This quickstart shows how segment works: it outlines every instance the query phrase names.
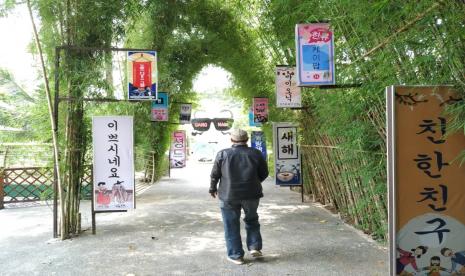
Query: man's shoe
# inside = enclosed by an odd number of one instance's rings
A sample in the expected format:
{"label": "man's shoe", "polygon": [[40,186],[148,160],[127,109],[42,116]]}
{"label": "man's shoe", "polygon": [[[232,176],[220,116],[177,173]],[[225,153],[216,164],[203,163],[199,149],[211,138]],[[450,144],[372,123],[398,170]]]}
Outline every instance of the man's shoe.
{"label": "man's shoe", "polygon": [[259,250],[251,250],[250,253],[252,257],[257,258],[263,257],[263,255],[261,251]]}
{"label": "man's shoe", "polygon": [[243,257],[241,257],[237,259],[233,259],[229,257],[227,257],[228,261],[229,261],[235,264],[239,265],[243,265],[245,263]]}

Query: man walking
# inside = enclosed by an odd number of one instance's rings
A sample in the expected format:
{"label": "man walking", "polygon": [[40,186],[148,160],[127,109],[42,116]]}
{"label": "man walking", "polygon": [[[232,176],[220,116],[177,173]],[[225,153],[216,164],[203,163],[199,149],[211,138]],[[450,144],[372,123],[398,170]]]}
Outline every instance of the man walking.
{"label": "man walking", "polygon": [[[220,151],[217,155],[211,173],[211,184],[209,192],[214,199],[218,195],[220,202],[220,206],[224,225],[225,237],[227,249],[228,260],[236,264],[244,264],[244,249],[243,251],[240,230],[240,223],[241,209],[243,209],[245,215],[244,220],[247,237],[246,238],[247,247],[250,253],[254,257],[261,257],[262,241],[257,211],[259,200],[263,196],[261,182],[265,180],[268,175],[268,170],[267,163],[260,151],[247,146],[248,136],[247,132],[241,129],[234,129],[231,134],[232,147]],[[216,189],[219,181],[219,190]]]}

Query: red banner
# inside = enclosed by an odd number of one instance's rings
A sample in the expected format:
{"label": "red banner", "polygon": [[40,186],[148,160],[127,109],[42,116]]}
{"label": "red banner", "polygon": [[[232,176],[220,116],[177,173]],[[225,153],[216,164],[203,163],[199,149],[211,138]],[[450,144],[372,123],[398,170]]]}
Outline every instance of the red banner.
{"label": "red banner", "polygon": [[143,88],[150,87],[152,83],[151,74],[152,76],[151,67],[151,62],[142,62],[134,61],[133,64],[133,85],[138,88]]}

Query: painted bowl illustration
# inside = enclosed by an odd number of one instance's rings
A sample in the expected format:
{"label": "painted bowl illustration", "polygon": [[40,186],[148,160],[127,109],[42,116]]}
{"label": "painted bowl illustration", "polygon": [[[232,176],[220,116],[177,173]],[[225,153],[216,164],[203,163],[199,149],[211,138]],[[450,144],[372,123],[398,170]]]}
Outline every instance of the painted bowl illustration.
{"label": "painted bowl illustration", "polygon": [[294,178],[295,174],[296,173],[290,172],[281,172],[277,173],[277,178],[281,181],[286,182],[290,181]]}

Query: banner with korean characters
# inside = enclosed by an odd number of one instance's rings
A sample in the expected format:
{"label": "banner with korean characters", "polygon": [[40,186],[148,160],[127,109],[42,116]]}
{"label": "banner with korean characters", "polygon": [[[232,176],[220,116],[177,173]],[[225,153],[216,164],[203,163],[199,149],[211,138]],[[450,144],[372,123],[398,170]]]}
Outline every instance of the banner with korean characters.
{"label": "banner with korean characters", "polygon": [[133,209],[135,205],[134,167],[133,148],[133,116],[94,116],[92,120],[93,156],[93,189],[94,211],[116,211]]}
{"label": "banner with korean characters", "polygon": [[158,76],[157,67],[157,51],[130,51],[127,53],[128,87],[128,100],[155,100],[157,97],[157,74]]}
{"label": "banner with korean characters", "polygon": [[158,97],[156,100],[152,101],[151,116],[151,121],[168,121],[169,117],[169,97],[167,92],[158,92]]}
{"label": "banner with korean characters", "polygon": [[461,166],[459,155],[465,148],[465,137],[463,130],[455,133],[450,133],[451,118],[447,115],[446,108],[464,100],[449,86],[392,86],[387,88],[388,172],[390,259],[390,275],[465,275],[465,166]]}
{"label": "banner with korean characters", "polygon": [[252,106],[249,110],[249,126],[254,127],[261,127],[261,123],[257,123],[254,121],[254,117],[253,108]]}
{"label": "banner with korean characters", "polygon": [[192,104],[181,104],[180,107],[180,114],[179,123],[182,124],[190,124],[191,120],[192,106]]}
{"label": "banner with korean characters", "polygon": [[301,107],[301,88],[297,86],[295,70],[295,67],[283,66],[276,66],[276,97],[277,103],[276,107],[281,108],[292,108]]}
{"label": "banner with korean characters", "polygon": [[171,168],[182,168],[186,166],[186,154],[187,150],[186,139],[186,132],[183,130],[178,130],[173,132],[171,140],[170,155],[170,164]]}
{"label": "banner with korean characters", "polygon": [[256,97],[255,98],[254,96],[252,105],[253,109],[254,121],[257,125],[257,123],[261,124],[264,123],[268,121],[268,98]]}
{"label": "banner with korean characters", "polygon": [[301,158],[297,142],[297,125],[290,123],[273,123],[273,139],[275,163],[275,183],[278,185],[285,185],[289,186],[302,184],[301,175]]}
{"label": "banner with korean characters", "polygon": [[262,154],[265,159],[266,160],[267,160],[267,156],[266,143],[265,136],[264,132],[260,131],[252,131],[251,134],[251,147],[259,150]]}
{"label": "banner with korean characters", "polygon": [[297,24],[295,28],[296,52],[297,86],[335,85],[334,50],[334,36],[329,23],[312,23],[310,24]]}

